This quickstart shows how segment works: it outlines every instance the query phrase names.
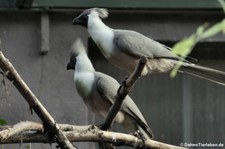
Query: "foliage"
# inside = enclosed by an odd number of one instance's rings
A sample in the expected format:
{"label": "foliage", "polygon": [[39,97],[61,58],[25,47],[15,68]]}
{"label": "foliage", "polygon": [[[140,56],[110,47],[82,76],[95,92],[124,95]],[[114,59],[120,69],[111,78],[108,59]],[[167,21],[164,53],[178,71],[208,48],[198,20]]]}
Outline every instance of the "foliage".
{"label": "foliage", "polygon": [[[219,33],[224,33],[225,35],[225,19],[221,20],[223,21],[217,23],[210,27],[209,26],[208,24],[205,24],[197,28],[196,32],[189,37],[175,44],[173,48],[172,47],[172,52],[177,55],[180,55],[181,57],[180,61],[173,69],[170,74],[171,77],[175,77],[179,68],[181,67],[182,63],[182,58],[186,58],[187,55],[190,54],[190,53],[196,44],[201,40],[215,36]],[[218,0],[220,3],[223,9],[223,10],[225,14],[225,1],[223,0]]]}
{"label": "foliage", "polygon": [[0,125],[3,125],[7,123],[5,120],[1,119],[0,120]]}

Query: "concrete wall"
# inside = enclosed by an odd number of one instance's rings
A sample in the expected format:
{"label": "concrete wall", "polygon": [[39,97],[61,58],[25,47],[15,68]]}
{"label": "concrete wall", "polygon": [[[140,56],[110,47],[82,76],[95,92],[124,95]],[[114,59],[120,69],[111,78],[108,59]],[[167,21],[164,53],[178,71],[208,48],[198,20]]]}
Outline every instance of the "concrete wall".
{"label": "concrete wall", "polygon": [[[85,29],[81,27],[71,25],[71,20],[81,12],[79,11],[62,11],[49,11],[50,23],[50,52],[46,55],[41,55],[41,30],[40,25],[41,11],[0,11],[0,36],[5,54],[16,68],[21,76],[51,114],[57,122],[81,125],[94,124],[101,124],[102,120],[94,117],[92,113],[88,111],[82,100],[77,93],[73,81],[73,71],[66,71],[66,65],[69,58],[69,54],[70,46],[77,37],[81,37],[89,48],[89,54],[97,70],[108,74],[115,77],[120,83],[127,74],[117,69],[104,59],[88,37],[89,37]],[[173,80],[166,74],[155,75],[140,79],[131,93],[131,95],[143,113],[150,126],[154,132],[157,140],[173,144],[178,145],[182,142],[223,143],[225,139],[224,130],[225,132],[225,116],[224,104],[225,92],[224,87],[197,78],[184,75],[179,75]],[[195,31],[197,26],[207,22],[215,22],[220,20],[223,16],[217,12],[183,12],[177,11],[173,12],[120,10],[112,10],[109,19],[105,20],[108,25],[114,28],[122,28],[135,30],[169,45],[170,45]],[[11,125],[23,120],[40,121],[36,115],[31,115],[27,103],[9,81],[7,85],[8,94],[5,93],[4,86],[1,86],[0,105],[0,118],[4,119]],[[203,42],[196,47],[193,56],[199,59],[200,64],[225,71],[225,54],[224,37],[218,36],[214,38]],[[75,143],[79,148],[95,148],[93,143]],[[50,148],[50,145],[36,144],[31,148]],[[5,148],[18,148],[19,145],[6,145]],[[122,128],[116,128],[118,131]]]}

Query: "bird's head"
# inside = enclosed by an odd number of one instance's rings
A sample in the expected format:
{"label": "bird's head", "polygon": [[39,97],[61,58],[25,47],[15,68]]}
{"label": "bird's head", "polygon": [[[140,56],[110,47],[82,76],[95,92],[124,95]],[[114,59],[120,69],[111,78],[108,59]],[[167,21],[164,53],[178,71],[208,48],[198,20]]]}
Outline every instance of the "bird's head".
{"label": "bird's head", "polygon": [[79,37],[72,45],[71,51],[70,54],[70,60],[67,65],[67,70],[71,70],[69,69],[75,70],[75,69],[77,58],[82,52],[86,52],[85,49],[84,45],[81,39]]}
{"label": "bird's head", "polygon": [[78,17],[74,18],[74,20],[72,22],[73,25],[80,25],[85,27],[88,28],[88,22],[90,18],[97,18],[95,17],[103,19],[108,17],[108,10],[103,8],[89,8],[91,9],[84,10]]}

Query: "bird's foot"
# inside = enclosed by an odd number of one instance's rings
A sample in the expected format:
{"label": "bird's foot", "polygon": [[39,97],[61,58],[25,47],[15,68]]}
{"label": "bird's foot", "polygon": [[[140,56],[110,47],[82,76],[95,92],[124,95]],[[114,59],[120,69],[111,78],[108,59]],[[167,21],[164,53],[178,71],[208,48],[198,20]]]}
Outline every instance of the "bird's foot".
{"label": "bird's foot", "polygon": [[141,141],[144,142],[147,140],[144,135],[143,133],[138,130],[136,132],[135,131],[133,135],[139,139],[143,140]]}
{"label": "bird's foot", "polygon": [[49,143],[51,144],[57,141],[57,136],[52,133],[49,133]]}
{"label": "bird's foot", "polygon": [[96,129],[96,126],[92,124],[93,125],[89,125],[91,126],[87,129],[90,130]]}
{"label": "bird's foot", "polygon": [[102,130],[106,130],[110,128],[108,128],[104,125],[106,124],[101,124],[97,126],[98,128]]}

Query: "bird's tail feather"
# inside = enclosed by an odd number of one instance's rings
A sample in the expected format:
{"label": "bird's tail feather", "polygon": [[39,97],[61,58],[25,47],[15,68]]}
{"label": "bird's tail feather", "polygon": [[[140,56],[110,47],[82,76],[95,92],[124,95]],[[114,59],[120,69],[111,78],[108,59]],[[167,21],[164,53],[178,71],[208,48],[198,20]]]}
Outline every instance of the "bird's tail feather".
{"label": "bird's tail feather", "polygon": [[219,84],[225,86],[225,72],[218,70],[206,67],[193,64],[185,63],[184,63],[180,70],[182,72],[186,73],[202,78]]}
{"label": "bird's tail feather", "polygon": [[[153,134],[149,127],[145,127],[143,128],[142,126],[138,125],[137,128],[141,133],[142,135],[143,133],[144,138],[147,139],[153,139]],[[146,129],[147,129],[147,130],[146,131]],[[148,131],[148,129],[149,129],[149,130]]]}

